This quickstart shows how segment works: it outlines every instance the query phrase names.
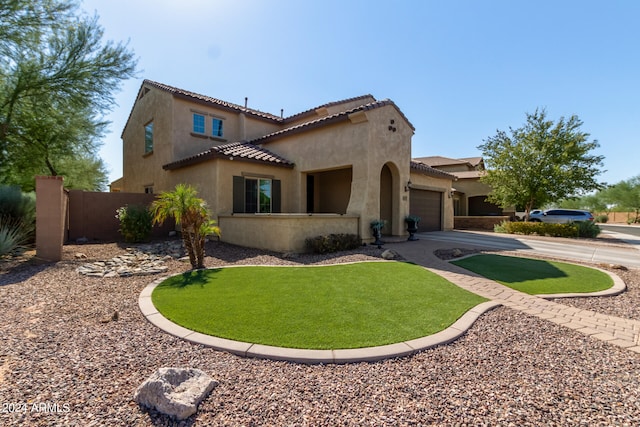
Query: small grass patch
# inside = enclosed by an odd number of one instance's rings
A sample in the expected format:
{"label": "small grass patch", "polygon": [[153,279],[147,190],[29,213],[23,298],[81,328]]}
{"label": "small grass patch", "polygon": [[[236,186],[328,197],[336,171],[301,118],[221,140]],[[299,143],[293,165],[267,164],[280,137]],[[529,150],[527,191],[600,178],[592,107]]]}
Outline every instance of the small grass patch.
{"label": "small grass patch", "polygon": [[309,349],[339,349],[368,347],[396,343],[429,335],[447,328],[469,309],[487,300],[460,288],[437,275],[413,264],[384,262],[367,262],[355,264],[305,267],[238,267],[195,271],[172,277],[157,286],[152,295],[153,304],[165,317],[188,329],[223,338],[274,346]]}
{"label": "small grass patch", "polygon": [[613,287],[613,281],[610,276],[599,270],[577,265],[559,262],[488,254],[482,254],[451,262],[454,264],[500,283],[513,289],[529,294],[584,293],[601,291]]}

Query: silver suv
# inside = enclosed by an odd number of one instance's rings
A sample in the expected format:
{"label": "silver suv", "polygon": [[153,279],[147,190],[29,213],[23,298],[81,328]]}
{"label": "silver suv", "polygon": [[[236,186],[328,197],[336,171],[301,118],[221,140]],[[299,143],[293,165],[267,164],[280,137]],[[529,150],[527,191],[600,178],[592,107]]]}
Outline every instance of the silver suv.
{"label": "silver suv", "polygon": [[556,223],[568,223],[584,221],[594,221],[594,217],[590,212],[581,210],[559,209],[551,209],[545,211],[533,213],[530,214],[529,221],[533,222]]}

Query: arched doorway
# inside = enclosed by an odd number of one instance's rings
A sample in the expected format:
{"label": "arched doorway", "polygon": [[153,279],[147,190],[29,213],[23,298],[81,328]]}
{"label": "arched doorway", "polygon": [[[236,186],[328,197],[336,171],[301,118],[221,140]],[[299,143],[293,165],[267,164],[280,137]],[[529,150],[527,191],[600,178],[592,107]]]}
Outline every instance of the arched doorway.
{"label": "arched doorway", "polygon": [[380,179],[380,219],[386,222],[385,226],[382,231],[382,233],[388,235],[392,234],[392,227],[394,218],[393,215],[393,175],[389,166],[386,164],[381,168]]}

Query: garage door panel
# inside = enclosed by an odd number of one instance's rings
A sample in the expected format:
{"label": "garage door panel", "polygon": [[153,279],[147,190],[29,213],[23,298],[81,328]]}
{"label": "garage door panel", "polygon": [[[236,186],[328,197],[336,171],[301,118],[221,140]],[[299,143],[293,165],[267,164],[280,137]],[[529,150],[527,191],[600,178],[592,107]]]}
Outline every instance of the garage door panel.
{"label": "garage door panel", "polygon": [[419,232],[432,231],[440,231],[442,228],[442,194],[444,193],[434,191],[411,189],[410,194],[410,214],[420,216],[421,220],[419,224]]}

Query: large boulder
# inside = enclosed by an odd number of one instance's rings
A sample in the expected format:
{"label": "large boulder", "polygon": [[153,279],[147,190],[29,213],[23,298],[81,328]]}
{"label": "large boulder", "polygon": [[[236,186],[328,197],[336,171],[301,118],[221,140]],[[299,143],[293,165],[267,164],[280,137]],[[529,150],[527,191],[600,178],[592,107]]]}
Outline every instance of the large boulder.
{"label": "large boulder", "polygon": [[218,383],[201,370],[192,368],[160,368],[138,387],[134,394],[134,400],[139,404],[156,410],[179,420],[183,420],[196,413],[199,404],[211,391]]}

